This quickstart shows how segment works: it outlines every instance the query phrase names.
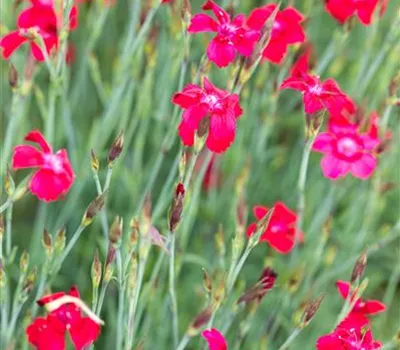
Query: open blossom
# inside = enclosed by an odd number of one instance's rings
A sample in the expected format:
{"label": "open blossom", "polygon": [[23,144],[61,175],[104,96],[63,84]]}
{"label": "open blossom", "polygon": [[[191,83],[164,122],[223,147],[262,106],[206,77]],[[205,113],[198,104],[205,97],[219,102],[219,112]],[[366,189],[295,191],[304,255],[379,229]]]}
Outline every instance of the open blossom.
{"label": "open blossom", "polygon": [[373,14],[378,5],[381,0],[327,0],[325,6],[326,11],[333,17],[338,21],[343,24],[353,16],[357,16],[361,23],[365,25],[370,25],[372,21]]}
{"label": "open blossom", "polygon": [[334,180],[345,176],[349,173],[356,177],[364,180],[370,177],[376,168],[377,162],[375,153],[380,141],[377,134],[377,128],[374,122],[372,122],[367,132],[361,133],[357,124],[353,124],[344,118],[331,118],[328,126],[328,130],[318,135],[312,147],[313,150],[324,154],[321,163],[322,171],[325,177]]}
{"label": "open blossom", "polygon": [[[296,225],[297,217],[296,213],[287,208],[285,204],[281,202],[277,202],[274,206],[274,210],[265,231],[260,237],[260,241],[264,241],[268,242],[270,246],[278,252],[284,254],[289,253],[294,247],[296,239]],[[255,206],[253,209],[253,213],[257,220],[261,220],[266,215],[269,210],[269,208],[261,206]],[[254,234],[258,223],[252,223],[247,230],[247,236],[250,236]],[[302,241],[304,236],[300,231],[298,235],[300,241]]]}
{"label": "open blossom", "polygon": [[212,10],[217,20],[215,20],[208,15],[202,13],[194,15],[191,20],[188,30],[189,33],[209,32],[213,32],[217,33],[216,37],[210,42],[207,51],[208,58],[219,67],[225,67],[235,60],[236,52],[247,57],[253,52],[254,48],[260,37],[260,31],[245,26],[246,19],[244,15],[240,14],[231,19],[230,15],[222,8],[212,1],[208,0],[203,6],[203,10]]}
{"label": "open blossom", "polygon": [[382,348],[382,346],[380,342],[374,340],[372,334],[369,320],[364,315],[357,313],[351,313],[345,320],[340,323],[332,333],[325,335],[319,338],[316,345],[317,350],[378,350]]}
{"label": "open blossom", "polygon": [[220,89],[216,87],[206,78],[204,78],[203,88],[193,84],[189,84],[180,92],[173,95],[172,102],[184,109],[182,120],[179,126],[179,135],[184,145],[189,146],[193,146],[195,133],[198,130],[200,122],[205,118],[209,118],[208,125],[208,135],[206,141],[206,146],[212,151],[217,153],[224,152],[231,144],[235,140],[236,126],[236,121],[242,114],[242,110],[239,101],[239,96]]}
{"label": "open blossom", "polygon": [[[268,44],[262,53],[264,58],[276,64],[281,63],[285,56],[290,45],[304,42],[306,40],[306,36],[302,27],[301,23],[304,19],[303,15],[293,7],[288,7],[282,11],[278,11],[274,22],[270,40]],[[256,30],[261,30],[264,26],[266,22],[276,8],[277,4],[268,4],[266,6],[253,10],[246,22],[246,25],[250,28]]]}
{"label": "open blossom", "polygon": [[210,329],[206,330],[205,330],[201,333],[203,337],[207,341],[209,349],[210,350],[227,350],[228,348],[227,343],[224,337],[217,329],[213,328]]}
{"label": "open blossom", "polygon": [[[81,308],[75,303],[71,301],[65,303],[49,313],[45,318],[41,317],[36,318],[26,329],[26,334],[28,338],[28,342],[38,350],[62,350],[66,349],[65,333],[68,333],[76,350],[82,350],[86,348],[96,340],[100,333],[100,325],[95,317],[83,317],[81,313]],[[80,300],[79,292],[76,287],[72,287],[69,293],[59,292],[45,297],[38,301],[39,306],[45,306],[62,298],[67,295]]]}
{"label": "open blossom", "polygon": [[[43,61],[45,58],[41,48],[32,36],[30,29],[42,37],[48,55],[54,49],[58,49],[59,43],[59,37],[58,32],[60,24],[54,9],[54,0],[31,0],[31,6],[21,12],[18,17],[17,22],[18,29],[6,35],[0,39],[0,45],[4,59],[8,59],[21,45],[29,41],[31,46],[31,51],[34,57],[38,61]],[[78,11],[76,6],[73,6],[69,15],[69,26],[70,30],[74,30],[77,26],[77,21]]]}
{"label": "open blossom", "polygon": [[[352,312],[355,313],[360,313],[364,315],[372,315],[380,313],[386,310],[386,306],[378,300],[364,300],[360,297],[355,303]],[[350,291],[350,282],[340,280],[335,283],[340,294],[344,299],[348,298]],[[350,296],[350,301],[354,301],[355,293]]]}
{"label": "open blossom", "polygon": [[38,144],[39,148],[29,145],[20,145],[15,147],[12,159],[12,166],[14,170],[29,168],[38,168],[31,179],[29,185],[30,191],[40,199],[47,202],[57,200],[61,196],[65,195],[70,189],[74,181],[75,176],[66,150],[62,149],[55,153],[39,131],[35,130],[30,132],[25,136],[25,140]]}

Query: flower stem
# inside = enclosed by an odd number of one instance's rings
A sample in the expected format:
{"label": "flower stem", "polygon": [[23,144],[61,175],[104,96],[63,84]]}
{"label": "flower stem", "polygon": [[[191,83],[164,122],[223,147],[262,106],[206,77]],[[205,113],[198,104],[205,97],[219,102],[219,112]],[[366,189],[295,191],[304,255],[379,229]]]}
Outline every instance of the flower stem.
{"label": "flower stem", "polygon": [[121,252],[118,250],[116,254],[117,269],[118,273],[119,287],[118,308],[117,325],[116,346],[116,349],[122,349],[122,334],[124,330],[123,318],[124,314],[124,310],[125,284],[123,274],[122,261]]}
{"label": "flower stem", "polygon": [[288,348],[288,347],[299,334],[301,331],[301,329],[299,328],[295,328],[291,335],[289,336],[285,342],[281,346],[278,350],[283,350]]}
{"label": "flower stem", "polygon": [[185,334],[184,336],[177,347],[176,350],[181,350],[185,349],[189,342],[190,342],[191,338],[189,335]]}
{"label": "flower stem", "polygon": [[7,257],[9,257],[11,253],[12,245],[12,220],[13,206],[13,202],[11,202],[7,210],[6,217],[6,248],[5,253]]}
{"label": "flower stem", "polygon": [[172,319],[173,329],[173,340],[174,348],[176,348],[178,344],[179,330],[179,326],[178,311],[176,294],[175,287],[175,234],[171,231],[169,235],[170,241],[170,245],[169,268],[169,291],[171,302]]}
{"label": "flower stem", "polygon": [[75,232],[66,247],[58,261],[58,267],[57,271],[60,268],[63,262],[70,252],[80,237],[81,233],[84,231],[85,227],[86,226],[80,225]]}

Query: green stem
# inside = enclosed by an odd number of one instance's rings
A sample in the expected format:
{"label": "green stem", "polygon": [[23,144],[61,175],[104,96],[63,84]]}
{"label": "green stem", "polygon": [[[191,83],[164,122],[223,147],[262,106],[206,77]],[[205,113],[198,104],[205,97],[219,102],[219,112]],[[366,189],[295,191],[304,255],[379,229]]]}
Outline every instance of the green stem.
{"label": "green stem", "polygon": [[172,320],[173,336],[173,340],[174,348],[176,348],[178,344],[179,330],[179,326],[178,311],[176,294],[175,287],[175,234],[171,231],[169,235],[170,241],[170,245],[169,268],[169,291],[171,302]]}
{"label": "green stem", "polygon": [[180,342],[177,348],[175,349],[177,350],[181,350],[185,349],[189,342],[190,342],[191,338],[189,335],[185,334],[181,341]]}
{"label": "green stem", "polygon": [[116,349],[122,349],[122,335],[124,331],[124,326],[123,322],[124,316],[124,308],[125,284],[123,275],[122,260],[121,254],[118,249],[116,256],[117,268],[119,284],[118,310],[117,323],[116,347]]}
{"label": "green stem", "polygon": [[6,217],[6,248],[5,253],[7,257],[9,257],[11,253],[12,245],[12,217],[13,209],[13,205],[12,201],[7,210]]}
{"label": "green stem", "polygon": [[278,350],[283,350],[288,348],[288,347],[294,340],[299,334],[301,331],[301,329],[300,328],[296,328],[283,344],[281,346]]}
{"label": "green stem", "polygon": [[68,243],[65,249],[62,254],[58,260],[57,265],[58,263],[58,267],[57,271],[59,269],[66,258],[67,257],[74,246],[79,239],[82,232],[84,231],[85,227],[85,226],[80,225],[77,229],[73,235],[71,239]]}

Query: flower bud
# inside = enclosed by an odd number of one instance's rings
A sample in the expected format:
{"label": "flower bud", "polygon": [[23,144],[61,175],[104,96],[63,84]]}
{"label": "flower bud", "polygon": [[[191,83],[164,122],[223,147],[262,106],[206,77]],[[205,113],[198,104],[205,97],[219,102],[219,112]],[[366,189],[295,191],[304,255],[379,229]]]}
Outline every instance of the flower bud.
{"label": "flower bud", "polygon": [[211,293],[212,291],[212,282],[210,277],[206,269],[204,267],[203,269],[203,284],[205,289],[207,293]]}
{"label": "flower bud", "polygon": [[121,132],[114,141],[111,146],[109,151],[108,158],[108,166],[111,167],[112,167],[115,161],[120,155],[123,149],[124,143],[124,136],[123,132]]}
{"label": "flower bud", "polygon": [[95,153],[94,152],[93,148],[91,151],[91,167],[93,172],[96,173],[98,172],[100,165],[99,160]]}
{"label": "flower bud", "polygon": [[216,289],[215,290],[213,297],[213,304],[215,308],[218,308],[225,296],[225,282],[223,278],[222,278],[219,283]]}
{"label": "flower bud", "polygon": [[113,222],[109,231],[109,239],[112,244],[116,247],[118,247],[120,243],[122,235],[123,225],[123,220],[118,216],[117,215]]}
{"label": "flower bud", "polygon": [[132,295],[132,297],[135,292],[135,290],[137,282],[137,258],[136,254],[133,254],[131,260],[130,264],[129,281],[129,289]]}
{"label": "flower bud", "polygon": [[98,214],[99,210],[100,212],[104,206],[106,193],[102,193],[102,194],[98,196],[91,202],[86,210],[82,219],[81,225],[85,227],[89,226],[93,221],[94,217]]}
{"label": "flower bud", "polygon": [[112,278],[114,272],[114,268],[113,264],[109,264],[111,265],[106,265],[105,268],[103,278],[104,282],[109,283]]}
{"label": "flower bud", "polygon": [[20,270],[22,274],[25,274],[27,271],[29,264],[29,254],[25,249],[22,254],[21,254],[19,266],[20,266]]}
{"label": "flower bud", "polygon": [[5,191],[7,195],[7,196],[11,197],[15,189],[15,184],[13,179],[11,175],[10,169],[8,167],[6,174],[4,186],[5,186]]}
{"label": "flower bud", "polygon": [[65,247],[66,242],[66,238],[65,236],[66,232],[65,227],[63,227],[57,232],[54,244],[54,248],[55,252],[56,255],[60,255],[63,251]]}
{"label": "flower bud", "polygon": [[18,73],[14,65],[10,62],[9,65],[8,79],[10,87],[13,89],[17,87],[18,83]]}
{"label": "flower bud", "polygon": [[42,240],[42,244],[46,252],[47,257],[51,257],[53,252],[52,239],[52,238],[48,231],[46,229],[43,231]]}
{"label": "flower bud", "polygon": [[139,232],[139,223],[138,218],[135,217],[131,219],[130,224],[130,235],[129,239],[130,249],[132,249],[136,246],[138,242]]}
{"label": "flower bud", "polygon": [[172,204],[170,209],[169,218],[169,228],[171,232],[174,232],[179,224],[181,220],[181,216],[182,214],[184,201],[185,191],[184,185],[181,183],[179,183],[176,188]]}
{"label": "flower bud", "polygon": [[207,307],[207,308],[200,312],[195,318],[189,327],[188,331],[187,329],[187,334],[190,336],[194,336],[198,334],[203,326],[208,323],[211,318],[212,314],[212,309],[211,307]]}
{"label": "flower bud", "polygon": [[93,288],[97,288],[99,287],[102,273],[102,269],[101,264],[99,257],[99,253],[97,249],[95,251],[93,262],[91,268],[91,274],[92,284]]}
{"label": "flower bud", "polygon": [[268,226],[274,210],[274,208],[272,208],[268,210],[268,212],[261,219],[257,224],[255,231],[255,232],[249,239],[249,244],[253,247],[257,245],[261,236],[265,231]]}
{"label": "flower bud", "polygon": [[114,262],[116,254],[116,250],[113,244],[109,244],[108,247],[107,255],[106,260],[106,264],[105,262],[106,268],[108,265],[112,265],[113,261]]}
{"label": "flower bud", "polygon": [[318,310],[319,309],[322,302],[326,295],[326,292],[315,299],[309,302],[306,306],[303,315],[300,327],[303,328],[307,326]]}
{"label": "flower bud", "polygon": [[323,121],[323,117],[326,111],[327,110],[322,110],[312,114],[306,114],[306,128],[305,132],[306,136],[306,140],[308,140],[312,139],[316,137],[318,133]]}
{"label": "flower bud", "polygon": [[37,275],[37,270],[35,267],[27,276],[24,281],[22,289],[22,292],[26,295],[30,294],[30,293],[34,287]]}
{"label": "flower bud", "polygon": [[351,276],[351,283],[354,283],[355,281],[359,281],[362,277],[364,273],[367,263],[367,253],[368,252],[364,251],[357,260],[354,266]]}

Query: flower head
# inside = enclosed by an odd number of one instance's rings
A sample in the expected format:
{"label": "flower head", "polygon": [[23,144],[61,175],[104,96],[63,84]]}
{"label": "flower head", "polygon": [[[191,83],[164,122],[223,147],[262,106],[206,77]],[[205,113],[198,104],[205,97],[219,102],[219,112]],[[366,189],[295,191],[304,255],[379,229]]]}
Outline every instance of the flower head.
{"label": "flower head", "polygon": [[[380,313],[386,310],[386,306],[378,300],[363,300],[362,298],[358,298],[353,307],[352,312],[355,313],[360,313],[364,315],[372,315]],[[350,291],[350,282],[340,280],[336,282],[336,286],[342,298],[347,299],[349,295]],[[354,292],[350,297],[350,301],[353,301],[356,296]]]}
{"label": "flower head", "polygon": [[316,346],[317,350],[377,350],[381,349],[381,344],[373,339],[369,321],[364,315],[357,313],[351,313],[348,317],[338,325],[336,329],[331,333],[323,336],[318,339]]}
{"label": "flower head", "polygon": [[39,300],[38,303],[41,306],[53,305],[64,298],[70,302],[61,302],[44,318],[38,317],[27,327],[26,332],[28,338],[28,342],[34,346],[38,350],[63,350],[66,348],[65,339],[65,333],[69,333],[76,350],[82,350],[94,342],[100,334],[100,324],[96,317],[83,317],[81,314],[81,308],[77,305],[83,302],[77,303],[72,302],[80,299],[79,292],[76,287],[72,287],[68,293],[60,292],[47,296]]}
{"label": "flower head", "polygon": [[240,14],[231,19],[230,15],[213,1],[209,0],[202,6],[203,10],[210,10],[214,13],[216,20],[208,15],[202,13],[194,15],[191,20],[188,30],[189,33],[209,32],[213,32],[217,33],[216,37],[210,42],[207,51],[208,58],[219,67],[224,67],[233,62],[237,53],[247,57],[253,52],[254,48],[260,37],[260,31],[245,26],[245,16]]}
{"label": "flower head", "polygon": [[227,343],[223,335],[216,329],[214,328],[210,328],[212,329],[205,330],[201,333],[203,337],[207,342],[208,344],[209,350],[227,350],[228,348]]}
{"label": "flower head", "polygon": [[[296,225],[297,217],[296,213],[287,208],[285,204],[281,202],[277,202],[274,206],[274,210],[266,229],[260,238],[260,241],[264,241],[268,242],[270,246],[278,252],[284,254],[289,253],[293,248],[295,244],[296,230]],[[261,220],[266,215],[269,210],[269,208],[261,206],[255,206],[253,209],[253,213],[257,220]],[[247,236],[250,236],[254,234],[258,223],[252,223],[247,230]],[[299,240],[303,240],[304,235],[300,231],[299,236]]]}
{"label": "flower head", "polygon": [[[270,40],[263,52],[263,57],[273,63],[278,64],[282,62],[287,52],[289,46],[297,43],[301,43],[306,40],[306,36],[302,27],[301,24],[304,18],[302,14],[293,7],[288,7],[285,9],[278,12],[274,21]],[[277,4],[268,4],[266,6],[253,10],[246,22],[246,25],[253,30],[261,30],[270,16],[275,11]]]}
{"label": "flower head", "polygon": [[351,123],[344,118],[331,118],[328,126],[328,130],[318,135],[312,147],[314,151],[325,153],[321,161],[321,165],[324,176],[333,180],[343,177],[350,173],[354,176],[361,179],[366,179],[371,176],[376,167],[377,163],[375,151],[380,143],[377,133],[376,125],[372,122],[370,129],[364,133],[359,133],[359,125]]}
{"label": "flower head", "polygon": [[352,16],[356,16],[362,24],[366,25],[370,25],[372,22],[373,13],[377,7],[380,0],[327,0],[325,6],[326,11],[333,17],[342,24],[349,20]]}
{"label": "flower head", "polygon": [[56,200],[67,193],[70,189],[74,181],[75,176],[66,150],[62,149],[55,153],[39,131],[35,130],[30,132],[25,136],[25,140],[35,143],[40,147],[38,149],[30,145],[20,145],[15,147],[12,159],[12,166],[14,170],[29,168],[38,168],[31,179],[29,185],[30,191],[40,199],[47,202]]}
{"label": "flower head", "polygon": [[208,135],[206,141],[206,146],[212,151],[218,153],[225,151],[234,140],[236,131],[236,121],[242,114],[242,110],[239,101],[239,96],[220,89],[216,87],[206,78],[204,78],[204,87],[200,89],[199,85],[189,84],[180,92],[173,95],[172,102],[184,109],[182,120],[179,126],[179,135],[184,145],[189,146],[193,146],[195,133],[199,128],[199,124],[205,118],[209,118],[208,129]]}
{"label": "flower head", "polygon": [[[18,17],[17,24],[18,29],[6,35],[0,39],[0,46],[4,59],[8,59],[21,45],[28,41],[30,42],[32,53],[36,61],[44,61],[45,57],[40,46],[36,40],[35,35],[40,36],[43,40],[47,54],[50,54],[53,49],[58,49],[59,43],[59,28],[60,24],[54,8],[54,0],[31,0],[31,6],[20,13]],[[77,19],[78,11],[76,6],[73,6],[69,15],[69,26],[70,30],[74,30],[77,26]]]}

